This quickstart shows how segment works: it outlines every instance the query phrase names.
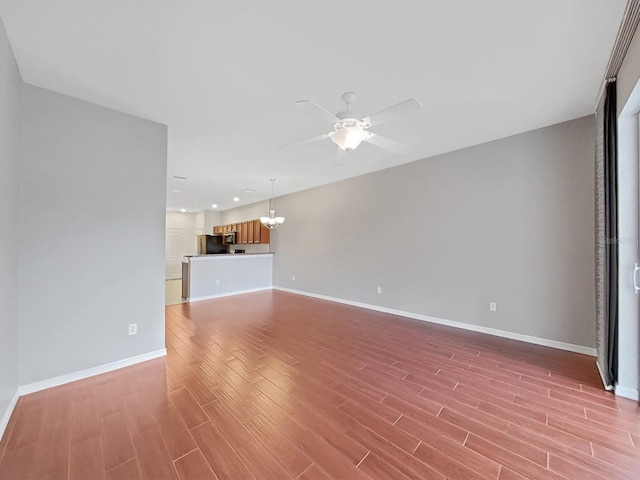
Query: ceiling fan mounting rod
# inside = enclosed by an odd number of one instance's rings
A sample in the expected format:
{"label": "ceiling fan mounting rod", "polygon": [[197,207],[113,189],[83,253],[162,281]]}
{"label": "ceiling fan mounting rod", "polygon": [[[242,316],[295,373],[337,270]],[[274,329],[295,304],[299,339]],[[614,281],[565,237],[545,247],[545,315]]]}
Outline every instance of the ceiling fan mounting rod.
{"label": "ceiling fan mounting rod", "polygon": [[351,106],[356,102],[357,96],[355,92],[345,92],[342,96],[341,98],[343,102],[347,105],[347,111],[351,111]]}

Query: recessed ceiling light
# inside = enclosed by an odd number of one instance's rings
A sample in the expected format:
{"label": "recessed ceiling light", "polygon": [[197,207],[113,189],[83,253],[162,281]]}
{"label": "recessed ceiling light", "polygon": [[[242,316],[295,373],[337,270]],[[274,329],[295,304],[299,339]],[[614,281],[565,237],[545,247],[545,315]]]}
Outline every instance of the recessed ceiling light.
{"label": "recessed ceiling light", "polygon": [[236,202],[240,201],[240,198],[236,196],[237,197],[233,197],[233,201]]}
{"label": "recessed ceiling light", "polygon": [[172,179],[186,181],[187,179],[187,177],[180,176],[174,175],[173,174],[170,178]]}
{"label": "recessed ceiling light", "polygon": [[179,189],[172,189],[171,191],[176,193],[180,193],[182,191]]}
{"label": "recessed ceiling light", "polygon": [[253,194],[251,193],[256,193],[256,191],[252,189],[248,189],[248,188],[243,190],[244,193],[248,193]]}
{"label": "recessed ceiling light", "polygon": [[218,208],[218,205],[216,204],[212,204],[211,207],[215,209],[216,208]]}
{"label": "recessed ceiling light", "polygon": [[179,212],[185,213],[186,211],[187,210],[183,208],[179,210],[181,211]]}

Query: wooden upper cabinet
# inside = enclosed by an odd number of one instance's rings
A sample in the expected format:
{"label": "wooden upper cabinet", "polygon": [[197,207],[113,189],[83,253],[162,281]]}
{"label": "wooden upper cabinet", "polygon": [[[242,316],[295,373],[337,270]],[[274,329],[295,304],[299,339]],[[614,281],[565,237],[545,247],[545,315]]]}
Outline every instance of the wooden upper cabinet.
{"label": "wooden upper cabinet", "polygon": [[249,244],[253,244],[254,242],[254,222],[253,220],[247,222],[247,243]]}
{"label": "wooden upper cabinet", "polygon": [[[262,225],[260,225],[260,243],[263,244],[269,244],[270,242],[270,230],[266,227]],[[260,224],[259,220],[258,221]]]}
{"label": "wooden upper cabinet", "polygon": [[241,239],[240,243],[244,244],[248,243],[248,222],[242,222],[240,225],[240,235]]}
{"label": "wooden upper cabinet", "polygon": [[262,225],[259,219],[255,219],[244,222],[232,224],[213,226],[213,234],[224,234],[233,231],[237,231],[236,240],[237,244],[266,244],[270,243],[270,230]]}
{"label": "wooden upper cabinet", "polygon": [[256,219],[251,222],[251,224],[253,231],[253,243],[257,244],[261,243],[261,223],[259,219]]}

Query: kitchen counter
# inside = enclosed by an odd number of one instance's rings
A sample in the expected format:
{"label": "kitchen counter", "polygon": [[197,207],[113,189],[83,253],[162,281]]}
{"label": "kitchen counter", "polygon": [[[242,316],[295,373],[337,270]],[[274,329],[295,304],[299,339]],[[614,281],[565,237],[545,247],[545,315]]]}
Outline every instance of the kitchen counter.
{"label": "kitchen counter", "polygon": [[244,254],[213,254],[186,256],[183,260],[183,296],[189,302],[263,290],[272,289],[273,253],[246,253]]}

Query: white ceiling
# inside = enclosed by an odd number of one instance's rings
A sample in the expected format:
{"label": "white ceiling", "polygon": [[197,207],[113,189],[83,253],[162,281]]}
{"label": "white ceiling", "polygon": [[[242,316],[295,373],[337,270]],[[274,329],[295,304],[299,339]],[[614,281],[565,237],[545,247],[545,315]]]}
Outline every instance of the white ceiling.
{"label": "white ceiling", "polygon": [[[168,175],[186,176],[188,181],[168,180],[168,209],[202,210],[217,202],[221,210],[261,200],[270,196],[270,178],[276,178],[276,195],[296,191],[591,114],[625,6],[625,0],[440,0],[348,1],[252,0],[221,1],[201,0],[0,0],[0,11],[25,82],[169,125]],[[340,95],[346,91],[358,92],[358,110],[370,114],[412,96],[421,101],[425,109],[371,130],[415,147],[407,156],[394,156],[367,144],[359,146],[345,167],[334,167],[335,145],[328,140],[281,150],[278,145],[329,131],[328,125],[296,107],[295,100],[312,99],[334,113],[342,110]]]}

